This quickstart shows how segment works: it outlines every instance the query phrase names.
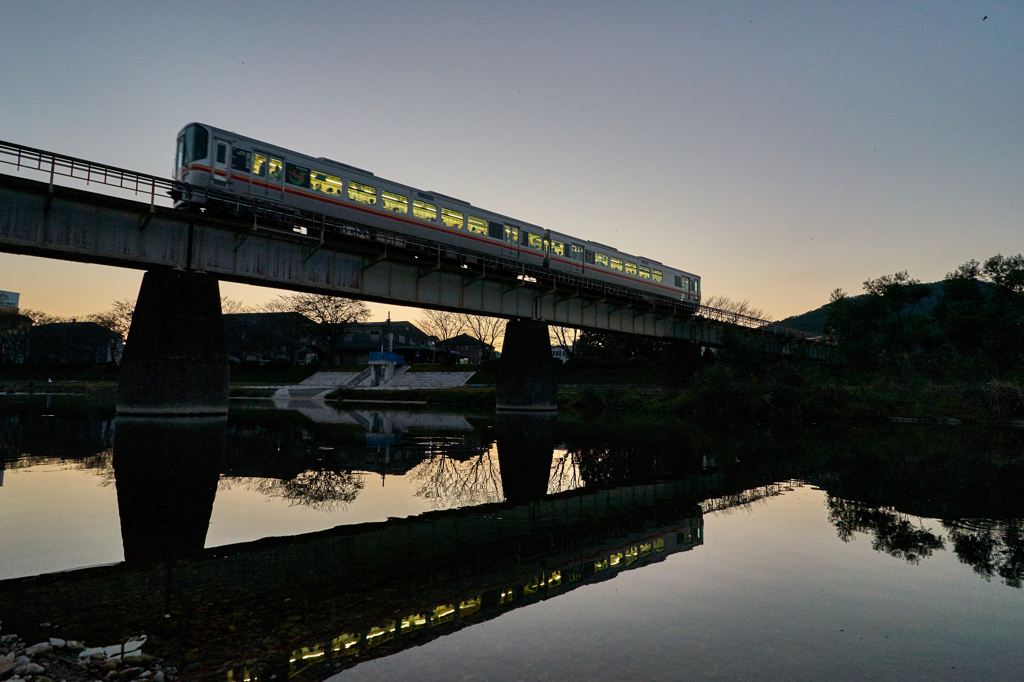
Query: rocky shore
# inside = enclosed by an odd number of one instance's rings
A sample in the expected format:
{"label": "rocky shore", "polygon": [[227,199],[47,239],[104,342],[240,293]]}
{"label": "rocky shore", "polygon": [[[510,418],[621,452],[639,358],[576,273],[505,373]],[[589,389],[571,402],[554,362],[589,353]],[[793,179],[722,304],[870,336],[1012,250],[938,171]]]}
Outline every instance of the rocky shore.
{"label": "rocky shore", "polygon": [[96,680],[114,680],[118,681],[145,680],[155,682],[174,682],[177,677],[175,669],[164,666],[164,660],[141,652],[146,637],[133,638],[124,644],[106,647],[88,648],[79,642],[53,638],[47,641],[28,645],[15,634],[0,636],[0,680],[7,682],[80,682]]}

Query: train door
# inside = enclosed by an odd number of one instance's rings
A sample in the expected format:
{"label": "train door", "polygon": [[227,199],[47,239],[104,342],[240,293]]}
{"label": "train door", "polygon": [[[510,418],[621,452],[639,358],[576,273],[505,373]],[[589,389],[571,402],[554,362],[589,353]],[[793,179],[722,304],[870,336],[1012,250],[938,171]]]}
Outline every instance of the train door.
{"label": "train door", "polygon": [[270,154],[258,150],[253,153],[251,181],[251,191],[253,195],[279,201],[282,197],[283,174],[283,161]]}
{"label": "train door", "polygon": [[214,185],[221,186],[226,186],[228,182],[230,170],[229,163],[232,154],[231,150],[231,146],[229,142],[215,138],[214,145],[214,151],[212,169],[212,177]]}
{"label": "train door", "polygon": [[568,245],[570,264],[570,272],[574,274],[582,274],[585,268],[584,263],[584,247],[579,244],[572,243]]}
{"label": "train door", "polygon": [[512,257],[519,258],[520,250],[519,238],[520,240],[519,228],[506,224],[504,226],[504,237],[502,249],[502,256],[507,257]]}

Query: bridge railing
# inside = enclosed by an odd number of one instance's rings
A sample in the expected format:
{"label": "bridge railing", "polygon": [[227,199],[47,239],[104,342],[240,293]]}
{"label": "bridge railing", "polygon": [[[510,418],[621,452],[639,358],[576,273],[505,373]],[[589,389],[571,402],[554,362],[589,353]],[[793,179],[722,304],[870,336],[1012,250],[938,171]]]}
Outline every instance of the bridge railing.
{"label": "bridge railing", "polygon": [[241,196],[209,188],[196,187],[172,180],[0,140],[0,164],[14,166],[17,171],[28,170],[48,174],[51,193],[57,178],[67,178],[117,189],[148,197],[151,209],[160,201],[161,205],[183,198],[252,218],[254,230],[259,228],[259,220],[264,220],[266,229],[284,228],[287,232],[319,240],[322,245],[326,238],[373,242],[418,252],[438,262],[445,258],[480,264],[483,270],[548,287],[552,295],[559,296],[559,286],[602,296],[609,296],[671,315],[697,315],[711,320],[725,322],[799,340],[818,341],[821,336],[777,324],[771,321],[651,294],[569,273],[560,272],[467,249],[347,221],[322,214],[289,207],[262,198]]}

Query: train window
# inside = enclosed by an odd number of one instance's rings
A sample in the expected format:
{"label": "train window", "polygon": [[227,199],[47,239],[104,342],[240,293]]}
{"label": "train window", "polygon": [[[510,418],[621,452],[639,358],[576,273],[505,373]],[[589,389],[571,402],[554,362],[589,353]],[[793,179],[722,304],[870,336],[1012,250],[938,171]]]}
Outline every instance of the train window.
{"label": "train window", "polygon": [[[574,244],[570,246],[570,256],[572,260],[579,261],[584,261],[584,251],[583,247]],[[587,261],[589,262],[593,262],[592,258]]]}
{"label": "train window", "polygon": [[437,206],[417,200],[413,200],[413,215],[418,218],[429,221],[435,222],[437,217]]}
{"label": "train window", "polygon": [[249,162],[251,154],[247,151],[235,148],[232,153],[232,169],[244,172],[248,172],[250,166]]}
{"label": "train window", "polygon": [[649,267],[641,265],[638,269],[638,274],[640,278],[649,279],[651,278],[651,272]]}
{"label": "train window", "polygon": [[551,243],[551,251],[557,255],[561,256],[565,256],[564,243],[560,241],[552,240]]}
{"label": "train window", "polygon": [[288,184],[301,187],[310,188],[310,169],[286,162],[286,180]]}
{"label": "train window", "polygon": [[610,269],[617,271],[623,271],[623,261],[620,259],[612,257],[610,260]]}
{"label": "train window", "polygon": [[502,223],[488,221],[488,236],[494,239],[499,240],[503,239],[504,227]]}
{"label": "train window", "polygon": [[183,165],[187,165],[194,161],[204,159],[208,157],[209,137],[208,130],[200,126],[191,126],[185,131],[184,138],[184,143],[182,151],[183,161]]}
{"label": "train window", "polygon": [[484,235],[488,235],[490,234],[488,221],[474,216],[469,216],[468,221],[468,230],[473,233]]}
{"label": "train window", "polygon": [[[595,264],[595,252],[588,249],[585,252],[585,262],[589,264]],[[579,248],[574,246],[574,249]]]}
{"label": "train window", "polygon": [[513,226],[505,225],[504,230],[505,241],[513,244],[518,243],[519,239],[519,229]]}
{"label": "train window", "polygon": [[654,281],[659,282],[663,282],[663,275],[662,271],[658,270],[652,270],[652,276]]}
{"label": "train window", "polygon": [[386,210],[390,210],[399,213],[404,214],[408,213],[408,201],[407,197],[386,191],[382,191],[383,202],[383,206]]}
{"label": "train window", "polygon": [[372,205],[376,204],[376,190],[374,187],[360,183],[349,181],[348,195],[349,199],[362,203]]}
{"label": "train window", "polygon": [[683,285],[683,277],[679,275],[675,275],[675,287],[678,288],[684,288]]}
{"label": "train window", "polygon": [[544,250],[544,241],[541,235],[531,233],[524,230],[522,233],[523,244],[538,250]]}
{"label": "train window", "polygon": [[269,180],[279,183],[283,176],[283,164],[281,160],[272,158],[269,161]]}
{"label": "train window", "polygon": [[253,155],[253,175],[258,175],[262,178],[266,173],[266,158],[258,152]]}
{"label": "train window", "polygon": [[227,145],[219,141],[217,145],[216,162],[219,164],[226,164]]}
{"label": "train window", "polygon": [[694,292],[698,292],[699,290],[699,280],[691,280],[690,285],[690,291]]}
{"label": "train window", "polygon": [[318,171],[312,171],[310,175],[310,188],[330,195],[342,196],[343,192],[343,182],[341,178],[323,173]]}
{"label": "train window", "polygon": [[442,217],[442,221],[445,225],[459,229],[462,229],[463,225],[463,214],[443,207],[441,210]]}
{"label": "train window", "polygon": [[599,253],[595,253],[595,263],[602,266],[607,267],[609,266],[609,260],[607,255],[597,252]]}
{"label": "train window", "polygon": [[636,264],[629,262],[625,262],[625,273],[631,275],[636,276],[637,274]]}

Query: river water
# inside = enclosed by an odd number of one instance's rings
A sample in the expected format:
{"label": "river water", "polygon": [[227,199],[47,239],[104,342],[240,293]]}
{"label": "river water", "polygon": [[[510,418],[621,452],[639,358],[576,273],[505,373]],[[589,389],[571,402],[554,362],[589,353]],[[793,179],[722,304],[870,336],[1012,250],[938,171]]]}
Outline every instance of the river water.
{"label": "river water", "polygon": [[1,397],[0,407],[0,634],[17,633],[30,642],[56,636],[102,647],[146,633],[146,652],[163,657],[185,680],[352,680],[831,679],[1017,680],[1024,674],[1024,431],[1011,429],[907,424],[718,427],[616,416],[547,419],[405,409],[342,409],[315,403],[234,401],[227,420],[115,420],[113,404],[78,397]]}

